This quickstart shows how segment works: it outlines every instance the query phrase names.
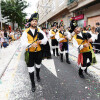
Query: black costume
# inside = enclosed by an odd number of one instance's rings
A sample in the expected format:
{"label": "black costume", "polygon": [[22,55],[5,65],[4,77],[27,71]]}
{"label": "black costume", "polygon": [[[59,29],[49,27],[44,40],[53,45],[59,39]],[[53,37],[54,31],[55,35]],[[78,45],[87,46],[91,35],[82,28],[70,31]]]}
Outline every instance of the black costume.
{"label": "black costume", "polygon": [[[55,55],[55,49],[56,51],[56,55],[59,56],[58,49],[58,42],[55,38],[55,36],[58,31],[58,29],[51,29],[50,32],[51,42],[53,53],[54,57]],[[54,22],[53,24],[53,28],[55,25],[57,28],[57,22]]]}
{"label": "black costume", "polygon": [[[36,73],[37,81],[40,82],[40,70],[42,59],[42,49],[41,44],[45,44],[47,41],[47,39],[44,32],[39,28],[36,26],[36,28],[31,28],[34,26],[29,27],[28,30],[27,28],[23,34],[21,39],[23,47],[24,45],[26,46],[27,44],[27,47],[26,52],[30,52],[29,53],[29,58],[27,62],[28,71],[30,76],[32,87],[32,91],[34,92],[36,88],[35,87],[34,72],[36,67]],[[29,20],[30,23],[32,20],[38,20],[38,13],[34,13]],[[41,40],[41,43],[37,42],[37,41]],[[31,46],[33,43],[37,45],[35,46],[36,45]],[[27,57],[28,59],[28,55],[26,55],[25,58]],[[24,53],[27,54],[28,54],[28,53]]]}
{"label": "black costume", "polygon": [[[42,45],[42,56],[44,60],[45,58],[50,59],[51,58],[51,54],[49,42],[48,40],[47,43],[44,45]],[[49,35],[47,32],[45,33],[46,35],[48,39],[48,35]],[[43,27],[42,30],[46,29],[47,28]]]}
{"label": "black costume", "polygon": [[[59,25],[59,29],[60,27],[63,28],[63,29],[59,30],[56,35],[56,39],[57,39],[59,43],[60,53],[60,59],[62,63],[63,61],[63,54],[65,50],[66,59],[66,61],[69,65],[70,63],[69,58],[69,54],[68,50],[69,52],[68,47],[68,39],[71,39],[71,36],[69,32],[64,30],[64,26],[63,21],[61,21]],[[66,37],[67,35],[67,39]]]}
{"label": "black costume", "polygon": [[[73,39],[76,39],[72,41],[74,42],[73,43],[74,47],[76,44],[77,46],[75,47],[78,47],[79,52],[78,59],[78,65],[82,64],[81,65],[81,68],[79,70],[79,76],[82,78],[84,78],[83,70],[84,71],[87,73],[87,69],[91,64],[92,63],[96,63],[96,61],[95,56],[93,59],[92,56],[94,52],[93,52],[91,43],[90,42],[88,47],[84,47],[84,44],[88,43],[88,39],[92,38],[91,37],[91,34],[89,33],[82,33],[82,32],[78,34],[75,34]],[[89,59],[89,62],[87,62],[87,59]],[[75,41],[77,41],[77,44],[76,43]]]}
{"label": "black costume", "polygon": [[76,21],[73,19],[72,19],[70,23],[70,28],[71,28],[70,32],[72,33],[77,26],[78,26]]}

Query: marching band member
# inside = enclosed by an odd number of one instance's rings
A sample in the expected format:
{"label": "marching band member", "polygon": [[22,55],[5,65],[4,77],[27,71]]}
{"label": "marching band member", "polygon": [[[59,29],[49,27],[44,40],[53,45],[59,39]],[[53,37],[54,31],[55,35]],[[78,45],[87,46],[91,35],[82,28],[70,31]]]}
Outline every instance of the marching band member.
{"label": "marching band member", "polygon": [[58,49],[58,42],[55,37],[56,34],[58,30],[57,27],[57,22],[54,22],[53,25],[52,29],[50,30],[49,34],[51,38],[51,42],[53,53],[54,57],[55,55],[55,49],[56,51],[56,55],[59,56]]}
{"label": "marching band member", "polygon": [[59,42],[60,52],[61,50],[60,55],[60,59],[62,63],[63,61],[63,55],[65,49],[66,57],[66,61],[69,65],[70,63],[69,58],[68,45],[68,40],[72,39],[71,38],[70,32],[64,30],[64,25],[62,24],[62,20],[59,26],[60,29],[57,33],[55,37],[58,41]]}
{"label": "marching band member", "polygon": [[[94,51],[93,53],[91,42],[95,41],[95,39],[91,37],[91,34],[89,33],[85,33],[81,32],[81,28],[80,27],[76,27],[74,30],[75,34],[73,38],[73,45],[77,48],[79,52],[78,59],[78,65],[82,64],[81,65],[81,68],[79,68],[79,75],[81,78],[85,78],[83,72],[84,70],[87,74],[87,69],[92,63],[96,63],[96,59],[94,55]],[[89,62],[87,62],[87,59],[89,59]]]}
{"label": "marching band member", "polygon": [[44,32],[37,26],[38,22],[38,15],[39,17],[38,13],[34,13],[33,15],[32,13],[30,20],[29,18],[30,26],[30,27],[25,30],[21,38],[21,42],[24,47],[27,47],[27,45],[29,49],[26,49],[26,51],[29,51],[29,60],[27,64],[28,68],[28,71],[29,73],[32,86],[32,92],[35,92],[36,89],[35,84],[34,76],[35,66],[36,64],[36,73],[37,81],[40,82],[40,71],[42,59],[42,55],[41,44],[46,44],[47,42],[47,38]]}

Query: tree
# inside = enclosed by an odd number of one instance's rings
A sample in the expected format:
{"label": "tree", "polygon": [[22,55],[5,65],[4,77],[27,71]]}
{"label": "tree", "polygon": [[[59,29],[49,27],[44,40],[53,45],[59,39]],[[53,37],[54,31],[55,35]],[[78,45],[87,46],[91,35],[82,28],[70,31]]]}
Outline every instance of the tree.
{"label": "tree", "polygon": [[22,0],[1,0],[1,10],[3,17],[7,17],[5,18],[9,20],[8,21],[13,23],[13,30],[14,28],[14,24],[15,22],[18,23],[18,26],[21,27],[23,26],[23,22],[26,15],[27,14],[23,12],[24,9],[28,7],[28,5],[26,1]]}

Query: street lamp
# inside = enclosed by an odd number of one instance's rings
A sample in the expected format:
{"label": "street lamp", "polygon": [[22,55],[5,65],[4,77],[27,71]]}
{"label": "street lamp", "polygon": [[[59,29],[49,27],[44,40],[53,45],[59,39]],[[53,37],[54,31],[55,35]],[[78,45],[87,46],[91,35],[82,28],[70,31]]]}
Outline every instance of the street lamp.
{"label": "street lamp", "polygon": [[[48,14],[47,9],[47,8],[51,8],[51,6],[49,6],[47,4],[40,6],[46,9],[45,11],[46,15]],[[46,17],[46,29],[47,27],[47,15]]]}

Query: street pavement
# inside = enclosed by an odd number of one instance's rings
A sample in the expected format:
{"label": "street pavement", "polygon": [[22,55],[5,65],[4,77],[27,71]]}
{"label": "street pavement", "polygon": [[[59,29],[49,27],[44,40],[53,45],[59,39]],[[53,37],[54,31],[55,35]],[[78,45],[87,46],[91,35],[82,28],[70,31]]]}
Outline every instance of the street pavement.
{"label": "street pavement", "polygon": [[[64,59],[64,63],[60,62],[60,61],[59,57],[56,57],[52,56],[52,59],[46,60],[48,59],[46,59],[42,61],[41,73],[41,81],[39,84],[36,80],[36,76],[35,78],[36,84],[36,91],[35,93],[31,92],[31,88],[29,76],[28,72],[27,67],[24,61],[24,50],[18,46],[18,47],[14,54],[10,63],[2,77],[0,81],[0,100],[100,100],[100,81],[95,79],[93,76],[84,74],[85,75],[85,79],[81,79],[78,75],[78,68],[75,60],[76,60],[75,58],[70,56],[71,60],[71,65],[67,64]],[[72,52],[71,54],[73,54]]]}

